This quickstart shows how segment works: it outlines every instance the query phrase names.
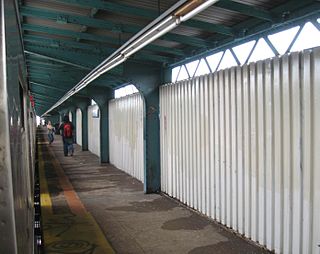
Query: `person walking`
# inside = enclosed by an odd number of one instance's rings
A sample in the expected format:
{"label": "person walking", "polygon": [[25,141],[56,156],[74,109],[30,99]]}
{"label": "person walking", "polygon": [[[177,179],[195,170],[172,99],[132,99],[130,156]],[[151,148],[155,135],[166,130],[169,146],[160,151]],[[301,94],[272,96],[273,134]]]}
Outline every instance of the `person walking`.
{"label": "person walking", "polygon": [[72,157],[74,152],[73,141],[73,133],[74,127],[72,123],[71,121],[70,123],[69,116],[67,115],[65,115],[63,119],[63,123],[62,123],[59,128],[60,132],[62,129],[62,134],[64,149],[64,156],[68,156],[68,155],[69,153]]}
{"label": "person walking", "polygon": [[54,128],[51,123],[51,121],[48,121],[47,127],[48,133],[49,144],[51,144],[54,140]]}

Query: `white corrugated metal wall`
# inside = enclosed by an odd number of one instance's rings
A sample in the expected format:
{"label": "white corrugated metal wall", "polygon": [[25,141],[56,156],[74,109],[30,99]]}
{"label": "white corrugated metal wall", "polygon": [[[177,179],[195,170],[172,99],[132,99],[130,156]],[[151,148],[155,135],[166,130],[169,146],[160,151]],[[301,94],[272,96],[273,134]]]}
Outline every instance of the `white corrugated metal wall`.
{"label": "white corrugated metal wall", "polygon": [[76,140],[78,145],[82,146],[82,114],[81,109],[78,108],[76,111]]}
{"label": "white corrugated metal wall", "polygon": [[124,171],[143,182],[144,182],[144,140],[143,136],[144,124],[144,102],[142,97],[139,93],[113,100],[109,102],[109,122],[110,162],[118,168]]}
{"label": "white corrugated metal wall", "polygon": [[72,123],[72,113],[73,112],[69,111],[68,115],[69,117],[69,119]]}
{"label": "white corrugated metal wall", "polygon": [[161,178],[163,191],[251,239],[278,253],[319,253],[320,235],[320,55],[320,48],[300,54],[296,53],[239,67],[161,87],[160,92],[161,120]]}
{"label": "white corrugated metal wall", "polygon": [[99,113],[99,117],[93,117],[93,113],[98,111],[99,109],[98,105],[93,105],[88,107],[88,150],[100,157],[100,115]]}

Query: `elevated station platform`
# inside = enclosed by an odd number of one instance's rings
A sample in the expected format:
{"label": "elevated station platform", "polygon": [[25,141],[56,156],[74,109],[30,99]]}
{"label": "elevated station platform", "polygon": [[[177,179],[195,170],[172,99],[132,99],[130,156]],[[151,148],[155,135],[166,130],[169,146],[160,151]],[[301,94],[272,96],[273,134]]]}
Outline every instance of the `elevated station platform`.
{"label": "elevated station platform", "polygon": [[47,144],[45,130],[39,130],[38,134],[39,138],[39,164],[45,253],[90,253],[94,254],[107,253],[184,253],[197,254],[212,253],[219,254],[270,253],[248,242],[217,224],[189,209],[180,203],[166,196],[157,194],[144,194],[142,183],[109,164],[100,165],[98,157],[88,151],[81,151],[81,147],[76,145],[74,156],[64,157],[63,152],[61,137],[57,135],[52,145]]}

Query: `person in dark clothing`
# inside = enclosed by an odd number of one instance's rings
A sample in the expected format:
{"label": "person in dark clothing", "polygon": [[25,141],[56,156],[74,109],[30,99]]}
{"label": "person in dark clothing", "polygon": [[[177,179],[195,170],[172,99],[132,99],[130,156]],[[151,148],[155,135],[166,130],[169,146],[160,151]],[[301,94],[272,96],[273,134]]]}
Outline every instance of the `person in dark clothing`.
{"label": "person in dark clothing", "polygon": [[59,131],[60,123],[59,124],[58,122],[54,124],[54,126],[55,134],[60,135],[60,129]]}
{"label": "person in dark clothing", "polygon": [[64,156],[68,156],[68,152],[72,157],[74,152],[73,141],[73,133],[74,127],[72,123],[71,121],[70,123],[69,116],[67,115],[65,115],[63,119],[63,123],[60,125],[59,130],[60,131],[62,131],[62,135],[64,148]]}

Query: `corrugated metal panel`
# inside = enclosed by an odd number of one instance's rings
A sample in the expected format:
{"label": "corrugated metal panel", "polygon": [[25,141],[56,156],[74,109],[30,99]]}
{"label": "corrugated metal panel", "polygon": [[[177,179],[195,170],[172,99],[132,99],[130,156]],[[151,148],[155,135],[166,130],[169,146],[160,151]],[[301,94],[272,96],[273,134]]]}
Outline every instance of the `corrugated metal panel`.
{"label": "corrugated metal panel", "polygon": [[320,235],[320,132],[320,72],[320,48],[250,64],[249,66],[237,67],[189,80],[161,87],[160,91],[161,121],[161,178],[163,191],[236,231],[278,253],[319,253]]}
{"label": "corrugated metal panel", "polygon": [[144,182],[144,139],[143,135],[144,125],[144,102],[142,97],[139,93],[110,101],[109,106],[109,122],[110,162],[118,168],[122,170],[143,182]]}
{"label": "corrugated metal panel", "polygon": [[88,107],[88,150],[100,157],[100,117],[93,117],[93,111],[96,111],[100,108],[96,105],[93,105]]}
{"label": "corrugated metal panel", "polygon": [[70,110],[68,114],[69,115],[69,119],[72,123],[72,112]]}
{"label": "corrugated metal panel", "polygon": [[82,146],[82,114],[81,109],[78,108],[76,112],[76,140],[78,145]]}

